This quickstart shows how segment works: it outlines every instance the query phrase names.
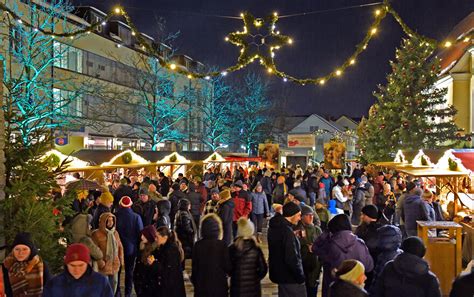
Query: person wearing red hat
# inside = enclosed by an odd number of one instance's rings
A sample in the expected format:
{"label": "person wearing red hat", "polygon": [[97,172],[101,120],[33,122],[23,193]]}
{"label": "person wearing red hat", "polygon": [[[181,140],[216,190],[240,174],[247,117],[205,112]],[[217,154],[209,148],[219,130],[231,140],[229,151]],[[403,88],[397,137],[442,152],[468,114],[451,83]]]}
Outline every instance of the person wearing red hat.
{"label": "person wearing red hat", "polygon": [[78,297],[88,296],[89,297],[113,297],[112,289],[107,278],[99,273],[95,272],[89,264],[90,260],[90,256],[89,249],[83,244],[71,244],[68,248],[64,259],[65,267],[64,271],[49,281],[44,288],[43,297],[55,297],[59,296]]}

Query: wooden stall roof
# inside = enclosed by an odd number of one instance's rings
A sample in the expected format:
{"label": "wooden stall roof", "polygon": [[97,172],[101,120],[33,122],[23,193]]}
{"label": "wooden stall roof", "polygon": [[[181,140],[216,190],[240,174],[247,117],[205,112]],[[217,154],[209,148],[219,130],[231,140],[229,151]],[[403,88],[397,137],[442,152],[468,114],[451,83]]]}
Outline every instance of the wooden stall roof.
{"label": "wooden stall roof", "polygon": [[399,171],[408,175],[416,177],[457,177],[468,176],[469,172],[452,171],[432,168],[420,169],[422,168],[398,168],[398,172]]}
{"label": "wooden stall roof", "polygon": [[217,152],[215,152],[213,153],[202,162],[206,164],[209,163],[222,163],[229,162]]}
{"label": "wooden stall roof", "polygon": [[[186,165],[191,163],[191,161],[187,159],[183,156],[181,155],[177,152],[172,152],[172,153],[166,156],[160,160],[154,163],[154,164],[158,166],[177,165]],[[174,161],[171,161],[171,159],[174,155],[175,159]]]}

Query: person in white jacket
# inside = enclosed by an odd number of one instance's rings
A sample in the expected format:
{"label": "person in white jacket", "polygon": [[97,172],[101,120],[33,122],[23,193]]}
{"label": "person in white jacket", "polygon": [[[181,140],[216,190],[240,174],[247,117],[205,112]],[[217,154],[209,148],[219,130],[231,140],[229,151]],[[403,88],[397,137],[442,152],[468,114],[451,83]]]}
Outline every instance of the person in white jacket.
{"label": "person in white jacket", "polygon": [[341,180],[333,187],[332,192],[332,196],[335,200],[336,198],[336,207],[342,210],[344,210],[344,205],[348,200],[348,199],[347,195],[344,195],[343,190],[344,184],[343,180]]}

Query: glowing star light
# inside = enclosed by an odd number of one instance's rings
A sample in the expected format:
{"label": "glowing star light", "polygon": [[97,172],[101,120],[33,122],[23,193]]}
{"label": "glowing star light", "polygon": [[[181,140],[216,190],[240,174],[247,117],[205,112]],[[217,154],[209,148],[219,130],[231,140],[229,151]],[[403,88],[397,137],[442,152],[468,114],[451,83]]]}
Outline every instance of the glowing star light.
{"label": "glowing star light", "polygon": [[273,59],[274,55],[273,51],[285,45],[290,44],[294,41],[286,36],[279,34],[279,32],[274,32],[275,24],[278,19],[278,14],[273,14],[264,18],[256,18],[252,15],[248,13],[243,13],[242,16],[244,23],[244,29],[242,33],[241,31],[230,33],[225,39],[231,43],[241,48],[241,53],[238,59],[238,63],[240,67],[246,66],[256,59],[260,61],[262,65],[269,69],[274,69],[275,67]]}

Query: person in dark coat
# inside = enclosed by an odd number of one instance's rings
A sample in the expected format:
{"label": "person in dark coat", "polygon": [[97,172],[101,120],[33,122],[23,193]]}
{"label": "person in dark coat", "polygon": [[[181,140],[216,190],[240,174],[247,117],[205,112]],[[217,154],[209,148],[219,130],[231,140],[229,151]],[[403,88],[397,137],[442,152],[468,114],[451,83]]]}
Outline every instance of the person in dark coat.
{"label": "person in dark coat", "polygon": [[170,190],[170,182],[163,172],[160,172],[159,175],[159,180],[160,186],[159,191],[162,196],[165,197],[167,196]]}
{"label": "person in dark coat", "polygon": [[68,247],[64,261],[66,266],[64,271],[46,283],[44,288],[43,297],[56,297],[60,296],[77,297],[82,297],[86,296],[91,297],[112,297],[113,295],[112,289],[107,278],[99,273],[95,272],[89,264],[90,260],[89,249],[84,244],[73,244]]}
{"label": "person in dark coat", "polygon": [[401,231],[398,227],[391,225],[387,225],[380,227],[377,231],[377,245],[378,255],[376,259],[374,259],[375,263],[375,267],[373,272],[372,281],[370,292],[372,292],[378,277],[381,273],[386,263],[392,260],[397,256],[403,252],[400,248],[402,241],[402,235]]}
{"label": "person in dark coat", "polygon": [[405,224],[405,231],[408,236],[417,236],[417,220],[425,221],[429,219],[427,211],[424,203],[420,196],[416,193],[420,190],[412,181],[407,184],[407,190],[410,189],[404,200],[403,208],[401,210],[401,217]]}
{"label": "person in dark coat", "polygon": [[162,226],[157,229],[157,239],[158,251],[156,260],[158,263],[158,289],[155,296],[180,297],[186,297],[183,275],[183,271],[181,263],[184,261],[184,253],[176,237],[176,234],[168,229],[168,227]]}
{"label": "person in dark coat", "polygon": [[127,196],[131,198],[134,194],[132,188],[128,185],[129,181],[125,178],[121,178],[123,179],[120,179],[120,184],[118,188],[114,191],[113,195],[114,199],[113,206],[113,210],[117,210],[119,206],[120,199],[125,196]]}
{"label": "person in dark coat", "polygon": [[106,191],[104,191],[98,198],[100,202],[94,212],[92,222],[91,220],[91,225],[92,229],[98,229],[99,227],[99,220],[101,215],[106,212],[110,212],[112,211],[113,201],[113,196],[110,192]]}
{"label": "person in dark coat", "polygon": [[178,204],[181,199],[185,199],[187,195],[181,190],[180,185],[181,184],[175,183],[172,186],[172,191],[169,197],[169,200],[171,204],[170,219],[173,228],[174,226],[175,216],[178,210]]}
{"label": "person in dark coat", "polygon": [[164,199],[157,202],[157,215],[156,228],[158,228],[162,226],[165,226],[171,229],[172,224],[169,216],[171,209],[171,204],[169,200]]}
{"label": "person in dark coat", "polygon": [[261,297],[261,281],[266,275],[268,268],[263,253],[254,236],[255,229],[253,223],[245,218],[240,218],[238,224],[237,237],[234,242],[229,248],[230,257],[232,265],[230,297]]}
{"label": "person in dark coat", "polygon": [[[378,256],[377,242],[378,243],[377,233],[377,229],[381,227],[381,225],[378,221],[379,215],[379,211],[376,205],[367,205],[362,208],[361,220],[361,224],[357,227],[355,231],[355,235],[362,239],[365,243],[374,262]],[[366,273],[367,279],[365,289],[369,292],[373,279],[373,271]]]}
{"label": "person in dark coat", "polygon": [[133,276],[133,279],[135,290],[137,297],[153,297],[157,295],[158,290],[159,264],[156,260],[158,257],[157,231],[154,225],[145,226],[141,233],[141,239],[140,243]]}
{"label": "person in dark coat", "polygon": [[344,260],[341,264],[335,271],[334,276],[336,280],[330,285],[329,292],[329,297],[369,297],[368,293],[363,289],[366,278],[365,273],[365,269],[363,265],[360,261],[354,260]]}
{"label": "person in dark coat", "polygon": [[189,185],[189,193],[187,194],[187,198],[190,202],[191,206],[190,212],[194,220],[196,226],[200,225],[199,224],[200,217],[201,199],[201,194],[199,193],[197,188],[194,183],[191,182]]}
{"label": "person in dark coat", "polygon": [[150,199],[148,195],[148,188],[144,188],[142,187],[139,192],[139,198],[140,200],[133,204],[132,208],[134,212],[135,212],[140,215],[141,218],[144,226],[152,225],[154,222],[157,211],[156,206],[156,202]]}
{"label": "person in dark coat", "polygon": [[232,242],[233,234],[232,228],[234,203],[232,199],[231,194],[229,190],[224,190],[219,193],[219,197],[217,214],[222,221],[223,229],[223,239],[228,247]]}
{"label": "person in dark coat", "polygon": [[191,205],[188,199],[181,199],[179,202],[179,209],[177,213],[175,218],[174,229],[177,234],[177,236],[181,243],[182,244],[186,259],[191,259],[192,251],[197,233],[197,229],[194,222],[193,218],[190,212]]}
{"label": "person in dark coat", "polygon": [[471,271],[470,273],[463,275],[460,276],[454,281],[451,292],[449,297],[470,297],[474,296],[474,271]]}
{"label": "person in dark coat", "polygon": [[354,193],[352,202],[353,204],[353,211],[351,220],[352,224],[356,226],[360,224],[360,219],[362,208],[364,207],[365,203],[365,195],[367,191],[366,185],[367,181],[367,177],[366,176],[362,176],[361,181],[360,181],[358,186]]}
{"label": "person in dark coat", "polygon": [[301,208],[293,202],[289,202],[283,206],[283,215],[277,213],[269,222],[268,237],[269,259],[269,264],[270,280],[278,285],[279,296],[285,297],[286,296],[306,296],[305,277],[303,269],[300,244],[298,239],[293,231],[293,226],[297,225],[301,218]]}
{"label": "person in dark coat", "polygon": [[331,271],[339,266],[345,260],[352,259],[360,261],[364,266],[366,271],[373,271],[373,260],[364,241],[353,234],[350,221],[347,215],[343,214],[338,214],[328,222],[328,230],[324,232],[314,243],[312,247],[315,254],[318,255],[323,264],[323,279],[322,296],[327,297],[329,285],[334,279],[331,274]]}
{"label": "person in dark coat", "polygon": [[229,254],[229,250],[226,244],[222,239],[223,235],[222,223],[219,217],[215,214],[211,213],[202,217],[200,228],[200,240],[196,242],[193,251],[193,255],[191,280],[194,286],[195,297],[228,297],[228,284],[227,277],[232,273],[232,266]]}
{"label": "person in dark coat", "polygon": [[420,238],[416,237],[409,237],[403,241],[401,248],[404,251],[393,260],[387,263],[377,280],[374,295],[376,297],[441,297],[438,278],[429,270],[429,264],[423,259],[426,249]]}
{"label": "person in dark coat", "polygon": [[140,233],[143,228],[142,220],[140,216],[132,211],[131,208],[133,204],[132,200],[129,196],[125,196],[120,199],[119,206],[116,212],[116,229],[119,234],[124,250],[124,261],[125,267],[120,269],[118,278],[120,283],[120,275],[123,269],[125,272],[125,297],[131,296],[133,284],[133,270],[138,252],[138,248],[140,237]]}

